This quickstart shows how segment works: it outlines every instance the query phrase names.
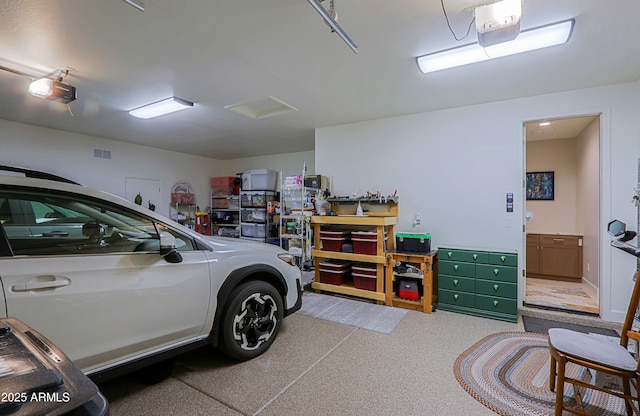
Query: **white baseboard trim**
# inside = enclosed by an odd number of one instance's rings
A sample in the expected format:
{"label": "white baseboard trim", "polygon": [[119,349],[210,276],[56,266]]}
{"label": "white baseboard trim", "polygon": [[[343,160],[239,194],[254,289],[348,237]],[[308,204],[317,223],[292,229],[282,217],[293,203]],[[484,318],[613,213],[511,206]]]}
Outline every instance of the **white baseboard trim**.
{"label": "white baseboard trim", "polygon": [[586,291],[592,296],[598,299],[599,299],[599,288],[594,285],[588,280],[583,277],[582,279],[582,283],[584,284],[585,291]]}

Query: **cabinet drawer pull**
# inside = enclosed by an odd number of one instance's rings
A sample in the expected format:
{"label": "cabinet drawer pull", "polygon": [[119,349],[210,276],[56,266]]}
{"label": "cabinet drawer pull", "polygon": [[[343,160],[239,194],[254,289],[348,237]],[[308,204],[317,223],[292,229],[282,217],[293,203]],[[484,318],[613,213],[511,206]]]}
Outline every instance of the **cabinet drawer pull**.
{"label": "cabinet drawer pull", "polygon": [[506,256],[501,256],[500,258],[501,262],[505,262],[506,258]]}
{"label": "cabinet drawer pull", "polygon": [[454,270],[457,271],[459,269],[459,265],[455,264],[454,266]]}
{"label": "cabinet drawer pull", "polygon": [[495,291],[498,291],[499,287],[499,286],[500,285],[496,284],[493,286]]}
{"label": "cabinet drawer pull", "polygon": [[454,300],[457,300],[459,296],[458,294],[454,294]]}
{"label": "cabinet drawer pull", "polygon": [[495,275],[497,276],[500,270],[496,268],[493,270]]}
{"label": "cabinet drawer pull", "polygon": [[553,241],[560,242],[564,242],[564,239],[560,238],[554,238]]}
{"label": "cabinet drawer pull", "polygon": [[477,260],[478,255],[474,253],[473,255],[473,259],[476,260]]}
{"label": "cabinet drawer pull", "polygon": [[457,286],[459,281],[457,280],[459,279],[455,279],[453,280],[454,286]]}
{"label": "cabinet drawer pull", "polygon": [[499,300],[494,300],[493,303],[494,306],[497,306],[499,302],[497,301]]}
{"label": "cabinet drawer pull", "polygon": [[452,257],[452,253],[450,250],[447,254],[450,259]]}

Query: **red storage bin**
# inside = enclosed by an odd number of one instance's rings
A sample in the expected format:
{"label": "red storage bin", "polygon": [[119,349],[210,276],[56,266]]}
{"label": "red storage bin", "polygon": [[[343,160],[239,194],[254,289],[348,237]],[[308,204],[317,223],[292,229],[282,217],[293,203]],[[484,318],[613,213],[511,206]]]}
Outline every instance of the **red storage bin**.
{"label": "red storage bin", "polygon": [[[356,254],[377,255],[377,232],[355,232],[355,231],[351,233],[353,245],[353,252]],[[385,232],[385,250],[386,248],[386,242],[388,238],[388,234],[389,233]]]}
{"label": "red storage bin", "polygon": [[322,250],[328,251],[341,252],[344,244],[347,240],[346,238],[327,238],[321,237],[322,246]]}
{"label": "red storage bin", "polygon": [[349,263],[343,262],[336,260],[330,260],[320,263],[320,282],[335,285],[342,285],[351,278],[351,268]]}
{"label": "red storage bin", "polygon": [[328,259],[323,261],[319,264],[321,269],[329,270],[334,271],[351,271],[351,262],[343,260],[332,259]]}
{"label": "red storage bin", "polygon": [[229,207],[229,200],[225,199],[214,199],[213,202],[213,208],[216,209],[228,209]]}
{"label": "red storage bin", "polygon": [[372,265],[366,264],[358,264],[352,266],[352,272],[364,276],[376,278],[377,274],[377,269],[375,265],[371,264]]}
{"label": "red storage bin", "polygon": [[234,176],[226,176],[224,177],[215,177],[211,178],[210,182],[212,188],[223,187],[233,187],[236,177]]}
{"label": "red storage bin", "polygon": [[212,187],[212,195],[215,196],[223,196],[234,195],[235,193],[235,188],[232,186],[224,186],[222,187]]}
{"label": "red storage bin", "polygon": [[348,236],[349,234],[348,232],[336,231],[321,231],[320,235],[322,246],[322,250],[328,251],[332,251],[341,252],[344,244],[349,240]]}
{"label": "red storage bin", "polygon": [[352,266],[352,274],[355,288],[360,289],[372,291],[376,290],[377,269],[376,265],[363,263],[364,264],[357,264]]}

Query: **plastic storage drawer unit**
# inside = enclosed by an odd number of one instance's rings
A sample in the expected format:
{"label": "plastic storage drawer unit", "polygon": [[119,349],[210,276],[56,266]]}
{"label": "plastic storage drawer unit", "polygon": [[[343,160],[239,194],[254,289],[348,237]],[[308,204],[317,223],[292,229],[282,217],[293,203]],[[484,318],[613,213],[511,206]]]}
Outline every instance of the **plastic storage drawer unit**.
{"label": "plastic storage drawer unit", "polygon": [[266,228],[265,224],[259,224],[250,223],[241,225],[242,231],[242,235],[247,237],[264,238],[266,235]]}

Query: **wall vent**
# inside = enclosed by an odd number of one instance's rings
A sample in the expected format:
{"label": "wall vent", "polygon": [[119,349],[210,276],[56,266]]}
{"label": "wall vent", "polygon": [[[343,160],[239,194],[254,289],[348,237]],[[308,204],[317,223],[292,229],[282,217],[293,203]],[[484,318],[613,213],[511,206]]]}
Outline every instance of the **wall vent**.
{"label": "wall vent", "polygon": [[96,159],[104,159],[111,160],[112,158],[111,150],[94,148],[93,152],[95,160]]}

